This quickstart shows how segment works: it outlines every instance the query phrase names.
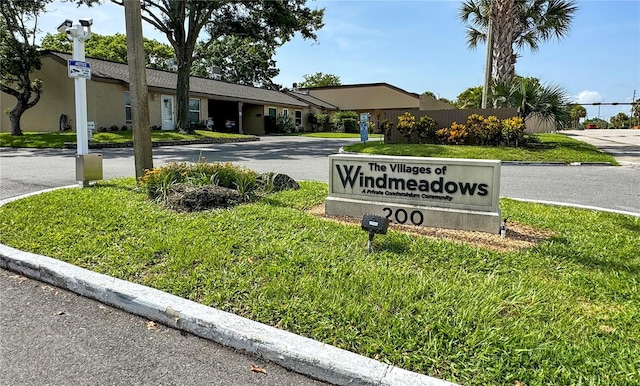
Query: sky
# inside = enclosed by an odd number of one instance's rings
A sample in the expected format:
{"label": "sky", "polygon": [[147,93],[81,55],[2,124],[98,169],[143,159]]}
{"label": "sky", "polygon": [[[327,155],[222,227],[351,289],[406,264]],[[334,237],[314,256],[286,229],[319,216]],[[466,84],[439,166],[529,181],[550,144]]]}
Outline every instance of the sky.
{"label": "sky", "polygon": [[[286,87],[303,80],[304,75],[320,72],[338,75],[343,85],[385,82],[410,92],[420,93],[430,91],[441,97],[453,100],[467,88],[482,85],[484,73],[485,45],[472,49],[467,48],[465,26],[458,17],[461,0],[319,0],[307,2],[309,8],[325,8],[324,28],[317,32],[317,41],[302,39],[299,35],[278,49],[275,59],[281,74],[274,81]],[[640,0],[577,0],[578,8],[568,36],[560,41],[555,39],[542,43],[538,51],[522,50],[516,66],[517,75],[536,77],[543,82],[562,86],[575,103],[612,102],[631,102],[635,91],[635,98],[640,100]],[[56,28],[67,18],[76,21],[84,17],[94,18],[93,32],[105,35],[125,32],[124,9],[110,2],[90,8],[56,1],[39,20],[41,34],[56,33]],[[587,117],[608,119],[619,112],[630,113],[630,106],[604,106],[587,106]],[[143,22],[143,35],[167,43],[165,36],[151,26]]]}

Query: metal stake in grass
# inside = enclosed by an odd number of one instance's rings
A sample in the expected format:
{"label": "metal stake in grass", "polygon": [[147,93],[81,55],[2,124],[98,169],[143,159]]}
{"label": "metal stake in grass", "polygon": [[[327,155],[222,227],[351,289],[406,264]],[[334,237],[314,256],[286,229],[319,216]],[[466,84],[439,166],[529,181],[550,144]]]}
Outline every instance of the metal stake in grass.
{"label": "metal stake in grass", "polygon": [[386,234],[387,229],[388,227],[389,221],[386,217],[370,214],[365,214],[362,219],[361,228],[369,233],[368,250],[369,254],[373,252],[373,248],[372,244],[375,234]]}

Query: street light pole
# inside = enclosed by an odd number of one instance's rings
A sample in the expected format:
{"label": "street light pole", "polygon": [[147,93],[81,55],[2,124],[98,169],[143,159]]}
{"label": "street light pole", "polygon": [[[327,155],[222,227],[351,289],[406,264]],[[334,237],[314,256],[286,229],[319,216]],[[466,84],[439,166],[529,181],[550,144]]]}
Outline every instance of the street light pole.
{"label": "street light pole", "polygon": [[[76,122],[77,144],[77,154],[88,154],[87,110],[86,83],[86,79],[82,77],[76,77],[74,81],[75,92]],[[73,60],[85,62],[85,41],[91,37],[91,25],[85,27],[77,23],[73,27],[67,30],[68,37],[73,40]]]}
{"label": "street light pole", "polygon": [[89,186],[89,181],[102,179],[102,156],[99,154],[89,154],[88,147],[87,104],[86,79],[90,79],[91,75],[90,63],[85,62],[85,49],[84,42],[91,37],[91,27],[94,21],[89,18],[83,18],[79,20],[79,24],[74,24],[70,19],[65,20],[57,29],[59,33],[66,33],[68,39],[73,42],[73,60],[68,61],[68,72],[69,76],[74,78],[76,123],[77,150],[76,159],[76,180],[80,182],[81,186]]}

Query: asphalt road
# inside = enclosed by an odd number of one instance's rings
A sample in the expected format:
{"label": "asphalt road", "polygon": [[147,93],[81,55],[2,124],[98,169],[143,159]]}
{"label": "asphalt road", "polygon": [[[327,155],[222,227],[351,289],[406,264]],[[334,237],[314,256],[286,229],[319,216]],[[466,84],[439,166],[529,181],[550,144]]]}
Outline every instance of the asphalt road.
{"label": "asphalt road", "polygon": [[[0,385],[233,385],[308,386],[325,384],[286,370],[281,367],[221,346],[210,341],[159,325],[149,326],[149,321],[64,290],[0,269]],[[266,374],[250,370],[252,365],[265,370]]]}
{"label": "asphalt road", "polygon": [[[94,301],[0,270],[0,385],[55,384],[100,384],[315,385],[320,383],[273,365],[195,337],[161,326],[159,330],[148,329],[146,320],[122,312]],[[640,165],[615,167],[605,166],[542,166],[502,165],[501,195],[516,198],[570,203],[640,213]],[[214,145],[198,145],[154,148],[154,162],[156,166],[172,161],[195,161],[204,156],[209,161],[229,161],[249,167],[260,172],[273,171],[285,173],[299,180],[328,181],[327,156],[354,140],[329,140],[293,137],[263,137],[260,142]],[[4,149],[0,150],[0,199],[60,186],[75,185],[75,150]],[[133,149],[103,149],[105,179],[135,175]],[[267,369],[267,375],[250,371],[251,364]]]}
{"label": "asphalt road", "polygon": [[[636,213],[640,213],[640,164],[614,167],[608,166],[555,166],[503,165],[501,176],[501,196],[516,198],[582,205]],[[209,161],[230,161],[263,172],[271,171],[285,173],[298,180],[328,181],[328,168],[327,155],[337,152],[340,147],[358,140],[333,140],[296,137],[262,137],[259,142],[212,145],[197,145],[154,148],[154,164],[158,166],[171,161],[195,161],[203,157]],[[75,180],[75,150],[1,149],[0,154],[0,199],[53,187],[78,184]],[[132,148],[120,149],[102,149],[104,179],[136,175]]]}

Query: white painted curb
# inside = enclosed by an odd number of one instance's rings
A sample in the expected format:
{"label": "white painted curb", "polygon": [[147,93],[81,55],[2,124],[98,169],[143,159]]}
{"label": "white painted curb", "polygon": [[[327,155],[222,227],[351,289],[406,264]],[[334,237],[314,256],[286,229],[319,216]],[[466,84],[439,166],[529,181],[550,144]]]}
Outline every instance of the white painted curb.
{"label": "white painted curb", "polygon": [[[337,385],[424,386],[456,386],[450,382],[405,370],[341,349],[188,300],[148,287],[97,273],[48,257],[22,251],[0,244],[0,267],[99,301],[174,328],[182,330],[236,349],[243,350],[302,374]],[[33,194],[0,201],[0,206],[10,202]]]}

